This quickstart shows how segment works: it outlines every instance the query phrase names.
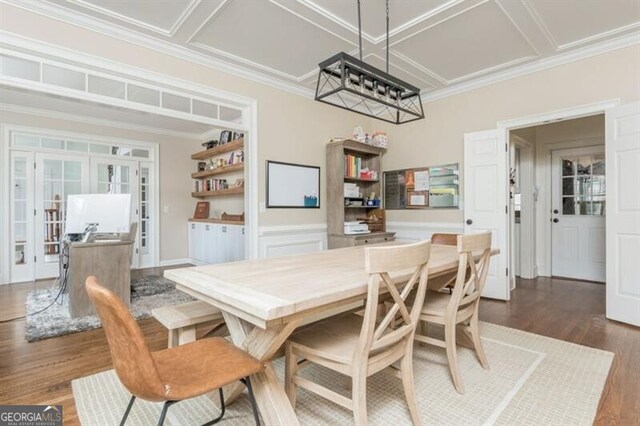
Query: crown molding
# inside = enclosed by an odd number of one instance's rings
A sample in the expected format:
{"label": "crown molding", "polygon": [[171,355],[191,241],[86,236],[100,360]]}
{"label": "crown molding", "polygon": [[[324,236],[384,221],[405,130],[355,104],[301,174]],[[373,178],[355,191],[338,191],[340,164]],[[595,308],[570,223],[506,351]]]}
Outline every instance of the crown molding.
{"label": "crown molding", "polygon": [[125,42],[130,43],[184,60],[211,68],[233,76],[256,82],[308,98],[314,98],[313,91],[298,84],[289,82],[269,76],[251,69],[227,62],[145,34],[108,22],[41,1],[35,2],[26,2],[18,0],[0,0],[2,3],[35,13],[69,24],[81,27]]}
{"label": "crown molding", "polygon": [[628,35],[593,45],[581,48],[568,52],[558,54],[548,58],[544,58],[533,62],[520,65],[510,69],[483,77],[477,78],[448,87],[431,91],[422,90],[421,95],[423,103],[448,97],[518,77],[566,64],[638,44],[640,44],[640,32],[636,32]]}
{"label": "crown molding", "polygon": [[[201,140],[202,133],[191,133],[165,129],[160,129],[155,127],[125,123],[115,120],[104,119],[49,110],[4,103],[0,103],[0,111],[10,113],[22,114],[40,117],[95,125],[109,127],[165,136],[172,136],[186,139],[197,140]],[[3,125],[5,120],[3,117]]]}

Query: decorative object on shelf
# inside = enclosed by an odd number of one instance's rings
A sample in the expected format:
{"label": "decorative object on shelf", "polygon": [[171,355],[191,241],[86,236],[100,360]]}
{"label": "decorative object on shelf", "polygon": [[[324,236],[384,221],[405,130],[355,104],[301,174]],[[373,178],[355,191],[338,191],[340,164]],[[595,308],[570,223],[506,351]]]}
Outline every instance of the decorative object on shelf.
{"label": "decorative object on shelf", "polygon": [[245,217],[245,216],[244,212],[240,214],[229,214],[225,212],[223,212],[221,216],[221,220],[226,221],[240,222],[244,223]]}
{"label": "decorative object on shelf", "polygon": [[198,162],[198,170],[199,172],[204,171],[206,170],[207,164],[206,162]]}
{"label": "decorative object on shelf", "polygon": [[202,143],[202,146],[206,149],[210,149],[218,146],[219,142],[218,140],[213,140],[211,141],[210,141]]}
{"label": "decorative object on shelf", "polygon": [[327,59],[319,64],[320,68],[315,96],[315,100],[355,112],[364,115],[396,124],[400,124],[424,118],[424,112],[420,95],[420,89],[389,74],[389,9],[388,0],[386,2],[386,72],[378,69],[364,62],[362,58],[362,29],[360,11],[360,0],[358,2],[359,59],[342,52]]}
{"label": "decorative object on shelf", "polygon": [[244,133],[238,132],[234,132],[232,136],[232,140],[236,140],[244,138]]}
{"label": "decorative object on shelf", "polygon": [[320,202],[319,196],[320,192],[320,167],[271,161],[267,161],[266,168],[266,179],[267,183],[266,200],[266,208],[320,208]]}
{"label": "decorative object on shelf", "polygon": [[208,219],[209,217],[210,207],[210,203],[206,201],[200,201],[202,202],[197,202],[196,207],[194,214],[194,219]]}
{"label": "decorative object on shelf", "polygon": [[237,188],[244,187],[244,179],[237,179],[234,184],[233,187]]}
{"label": "decorative object on shelf", "polygon": [[225,130],[221,132],[220,137],[220,145],[226,144],[227,143],[231,141],[232,139],[233,132],[228,130]]}

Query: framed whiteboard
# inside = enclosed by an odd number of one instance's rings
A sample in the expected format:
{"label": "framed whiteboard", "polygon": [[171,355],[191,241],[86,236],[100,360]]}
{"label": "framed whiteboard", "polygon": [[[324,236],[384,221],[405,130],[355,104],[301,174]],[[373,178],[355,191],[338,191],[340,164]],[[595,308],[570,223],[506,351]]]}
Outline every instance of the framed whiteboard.
{"label": "framed whiteboard", "polygon": [[295,164],[272,161],[266,161],[266,208],[320,208],[320,167]]}

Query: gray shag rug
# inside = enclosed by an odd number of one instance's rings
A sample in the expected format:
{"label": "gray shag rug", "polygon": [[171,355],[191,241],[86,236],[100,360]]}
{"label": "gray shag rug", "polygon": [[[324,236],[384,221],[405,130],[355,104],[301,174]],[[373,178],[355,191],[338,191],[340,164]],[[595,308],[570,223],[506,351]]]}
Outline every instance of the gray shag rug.
{"label": "gray shag rug", "polygon": [[[43,312],[32,314],[49,306],[59,293],[59,288],[36,289],[29,292],[26,299],[26,338],[29,342],[99,328],[102,324],[96,315],[74,318],[70,317],[68,305],[68,298],[66,294],[62,295],[59,300]],[[190,296],[176,289],[173,282],[161,276],[153,275],[132,278],[131,305],[131,311],[134,318],[138,320],[150,317],[152,309],[156,308],[195,300]]]}

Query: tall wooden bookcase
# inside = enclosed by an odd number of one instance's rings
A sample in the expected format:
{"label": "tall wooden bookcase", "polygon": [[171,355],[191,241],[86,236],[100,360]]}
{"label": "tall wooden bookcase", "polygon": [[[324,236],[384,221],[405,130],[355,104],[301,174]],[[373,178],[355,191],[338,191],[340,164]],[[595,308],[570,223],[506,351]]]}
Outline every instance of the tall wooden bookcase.
{"label": "tall wooden bookcase", "polygon": [[[328,236],[328,244],[330,249],[334,248],[347,247],[391,241],[394,239],[394,233],[386,232],[385,216],[381,205],[375,206],[368,206],[346,205],[346,201],[356,204],[364,204],[364,198],[373,192],[381,199],[382,185],[382,156],[387,150],[351,140],[328,142],[326,151],[327,155],[327,188],[328,202],[327,206]],[[367,234],[349,235],[344,233],[344,223],[361,219],[373,215],[381,218],[381,222],[377,222],[376,229]],[[362,168],[377,171],[377,179],[369,179],[347,176],[345,161],[347,155],[356,156],[359,160]],[[359,186],[364,197],[353,197],[345,198],[344,183],[355,183]]]}

